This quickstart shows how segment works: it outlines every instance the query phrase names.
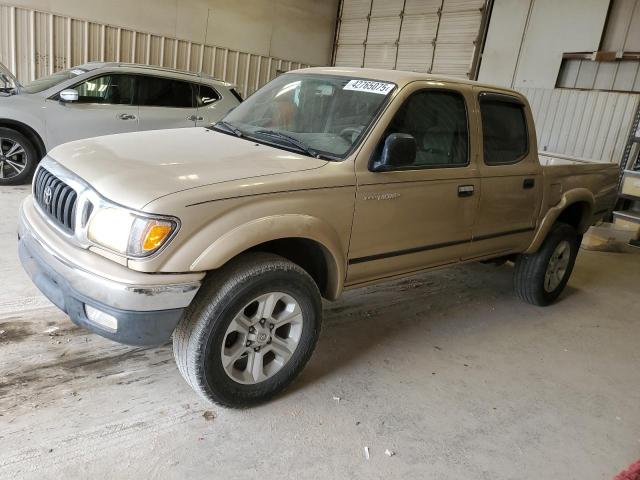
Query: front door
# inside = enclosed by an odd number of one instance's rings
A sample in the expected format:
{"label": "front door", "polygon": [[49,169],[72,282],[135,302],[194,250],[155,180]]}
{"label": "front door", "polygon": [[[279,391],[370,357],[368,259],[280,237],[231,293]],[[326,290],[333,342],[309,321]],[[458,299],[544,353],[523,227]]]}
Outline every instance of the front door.
{"label": "front door", "polygon": [[533,237],[541,202],[542,188],[542,170],[538,161],[533,122],[532,118],[527,118],[528,112],[522,99],[516,96],[484,91],[476,86],[475,91],[480,113],[483,154],[479,166],[481,177],[481,196],[476,223],[473,230],[473,240],[465,259],[490,255],[506,254],[526,248]]}
{"label": "front door", "polygon": [[196,94],[194,90],[197,86],[189,82],[170,78],[141,75],[138,78],[139,127],[140,130],[151,130],[177,128],[194,127],[197,119],[195,101]]}
{"label": "front door", "polygon": [[45,101],[45,112],[48,138],[50,145],[54,146],[74,140],[98,136],[120,133],[132,132],[138,130],[138,108],[135,102],[135,76],[121,74],[106,74],[83,81],[72,88],[78,91],[78,101],[62,103],[55,98]]}
{"label": "front door", "polygon": [[471,89],[453,90],[426,88],[426,82],[421,82],[414,87],[400,93],[404,98],[396,101],[400,106],[381,136],[381,142],[372,152],[373,159],[380,155],[384,139],[391,133],[405,133],[414,136],[417,146],[417,155],[412,165],[393,171],[373,172],[368,169],[369,159],[366,150],[356,161],[357,187],[355,213],[349,253],[347,284],[354,285],[377,279],[459,261],[471,241],[472,228],[478,203],[480,185],[474,161],[474,147],[470,139],[467,104],[471,96]]}

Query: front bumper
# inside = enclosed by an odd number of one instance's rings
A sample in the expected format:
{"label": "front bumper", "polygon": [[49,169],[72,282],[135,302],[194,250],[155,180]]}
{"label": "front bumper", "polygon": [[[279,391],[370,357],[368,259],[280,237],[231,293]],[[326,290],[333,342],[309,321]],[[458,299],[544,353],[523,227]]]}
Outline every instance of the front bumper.
{"label": "front bumper", "polygon": [[[34,208],[32,198],[28,197],[21,207],[19,219],[19,254],[23,267],[35,284],[49,300],[68,315],[73,322],[98,334],[121,343],[136,345],[160,345],[169,340],[186,307],[190,304],[199,288],[203,274],[148,274],[133,271],[89,251],[61,244],[63,240],[50,231],[46,237],[51,241],[42,240],[48,227]],[[107,323],[97,323],[87,316],[87,306],[105,314],[112,320]]]}

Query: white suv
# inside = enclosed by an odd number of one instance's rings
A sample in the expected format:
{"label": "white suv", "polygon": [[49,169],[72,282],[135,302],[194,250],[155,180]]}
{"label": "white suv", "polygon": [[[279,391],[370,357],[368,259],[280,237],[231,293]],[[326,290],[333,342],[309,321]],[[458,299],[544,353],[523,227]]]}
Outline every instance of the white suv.
{"label": "white suv", "polygon": [[232,85],[204,75],[148,66],[116,63],[87,63],[22,85],[0,64],[0,185],[25,183],[29,181],[37,164],[47,151],[59,144],[88,137],[145,130],[167,129],[210,125],[221,119],[242,100]]}

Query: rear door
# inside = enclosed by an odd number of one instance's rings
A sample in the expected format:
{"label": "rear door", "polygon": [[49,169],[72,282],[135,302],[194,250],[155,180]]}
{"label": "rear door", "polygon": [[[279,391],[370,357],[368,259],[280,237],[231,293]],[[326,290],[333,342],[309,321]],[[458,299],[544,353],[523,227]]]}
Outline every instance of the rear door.
{"label": "rear door", "polygon": [[199,126],[208,126],[220,120],[227,113],[228,108],[225,109],[221,101],[221,95],[212,86],[201,84],[194,84],[195,99],[196,107],[196,124]]}
{"label": "rear door", "polygon": [[138,107],[135,101],[135,76],[113,73],[107,73],[83,81],[71,87],[79,93],[78,101],[63,103],[58,101],[57,95],[45,102],[45,112],[48,139],[51,146],[58,145],[69,141],[97,136],[120,133],[132,132],[138,130]]}
{"label": "rear door", "polygon": [[530,242],[533,236],[541,201],[542,189],[542,170],[537,157],[537,148],[533,120],[523,99],[514,95],[484,91],[478,87],[474,87],[479,113],[480,136],[482,143],[482,160],[478,162],[481,179],[481,195],[478,212],[473,230],[473,240],[465,259],[489,255],[505,254],[514,251],[519,251]]}
{"label": "rear door", "polygon": [[190,82],[166,77],[138,75],[138,80],[139,130],[150,130],[176,128],[191,127],[195,126],[197,118],[195,101],[196,93],[194,89],[195,85]]}

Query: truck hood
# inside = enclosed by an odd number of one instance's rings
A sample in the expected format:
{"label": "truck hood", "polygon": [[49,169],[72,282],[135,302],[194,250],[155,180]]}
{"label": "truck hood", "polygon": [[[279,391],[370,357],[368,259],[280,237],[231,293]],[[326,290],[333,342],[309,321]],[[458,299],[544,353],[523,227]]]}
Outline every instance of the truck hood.
{"label": "truck hood", "polygon": [[232,181],[312,169],[324,166],[328,162],[260,144],[204,128],[186,128],[111,135],[76,141],[56,147],[49,153],[49,157],[79,176],[106,198],[130,208],[141,209],[150,202],[163,196],[189,189]]}

